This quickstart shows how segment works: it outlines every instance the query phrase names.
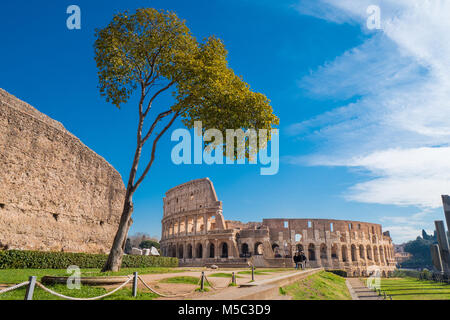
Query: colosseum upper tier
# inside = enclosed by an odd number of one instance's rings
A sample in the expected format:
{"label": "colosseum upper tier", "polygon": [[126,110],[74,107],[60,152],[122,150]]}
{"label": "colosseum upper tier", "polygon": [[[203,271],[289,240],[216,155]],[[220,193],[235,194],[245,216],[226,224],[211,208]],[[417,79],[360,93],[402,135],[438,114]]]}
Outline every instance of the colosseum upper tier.
{"label": "colosseum upper tier", "polygon": [[388,231],[383,232],[380,224],[343,220],[321,219],[265,219],[261,222],[244,222],[225,220],[222,211],[222,202],[218,200],[213,183],[207,178],[188,182],[169,190],[164,199],[164,213],[162,221],[162,231],[161,248],[164,256],[179,257],[180,265],[191,266],[219,265],[243,267],[251,264],[257,267],[285,267],[293,265],[292,256],[298,251],[304,251],[307,257],[307,266],[345,270],[348,275],[355,276],[366,275],[377,269],[384,275],[390,274],[395,268],[393,245]]}

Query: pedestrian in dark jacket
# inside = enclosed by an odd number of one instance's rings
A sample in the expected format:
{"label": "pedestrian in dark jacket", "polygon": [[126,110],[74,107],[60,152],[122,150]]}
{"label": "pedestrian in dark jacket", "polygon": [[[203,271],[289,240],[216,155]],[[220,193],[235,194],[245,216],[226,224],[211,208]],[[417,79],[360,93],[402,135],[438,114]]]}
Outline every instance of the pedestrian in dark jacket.
{"label": "pedestrian in dark jacket", "polygon": [[299,254],[299,262],[301,269],[304,269],[305,268],[305,264],[307,259],[306,256],[302,250]]}
{"label": "pedestrian in dark jacket", "polygon": [[300,256],[300,253],[298,252],[296,252],[293,258],[293,260],[295,264],[295,269],[298,269],[299,267],[300,261],[301,263],[300,258],[301,260]]}

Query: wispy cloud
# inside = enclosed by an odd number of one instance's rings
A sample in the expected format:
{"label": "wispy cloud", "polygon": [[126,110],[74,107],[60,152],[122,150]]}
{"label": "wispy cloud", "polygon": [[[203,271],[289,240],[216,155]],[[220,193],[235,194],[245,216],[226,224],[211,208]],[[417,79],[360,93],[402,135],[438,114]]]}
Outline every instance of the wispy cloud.
{"label": "wispy cloud", "polygon": [[333,1],[329,0],[313,1],[301,1],[297,7],[298,12],[337,23],[359,23],[364,31],[367,15],[366,8],[373,3],[381,7],[382,29],[372,33],[366,42],[320,67],[310,75],[299,80],[299,87],[310,95],[320,99],[332,98],[346,100],[352,98],[354,102],[300,123],[293,124],[289,129],[290,134],[319,141],[322,149],[316,154],[310,155],[292,156],[286,159],[292,163],[354,167],[364,169],[372,178],[365,182],[354,185],[346,194],[347,199],[362,202],[401,205],[415,205],[422,208],[436,208],[440,206],[439,194],[450,193],[450,107],[450,8],[450,1],[440,0],[425,0]]}

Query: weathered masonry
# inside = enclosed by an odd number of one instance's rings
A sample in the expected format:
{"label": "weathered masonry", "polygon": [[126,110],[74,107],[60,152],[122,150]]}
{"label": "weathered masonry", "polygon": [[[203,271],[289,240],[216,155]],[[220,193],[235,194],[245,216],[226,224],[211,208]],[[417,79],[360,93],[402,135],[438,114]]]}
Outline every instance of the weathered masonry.
{"label": "weathered masonry", "polygon": [[262,267],[279,267],[292,265],[292,255],[299,250],[306,252],[309,267],[323,267],[327,269],[339,269],[346,270],[350,276],[368,275],[377,269],[385,276],[391,273],[395,268],[393,245],[388,231],[383,233],[381,225],[363,222],[321,219],[265,219],[261,222],[242,223],[238,221],[225,220],[222,211],[222,204],[218,199],[212,183],[208,178],[191,181],[176,187],[168,191],[164,200],[164,215],[162,221],[162,234],[161,245],[163,256],[179,257],[181,265],[194,266],[201,266],[213,264],[227,266],[241,266],[251,264]]}
{"label": "weathered masonry", "polygon": [[101,157],[84,145],[80,140],[65,129],[62,124],[48,117],[29,105],[0,89],[0,249],[11,249],[99,253],[109,251],[120,217],[125,189],[119,173]]}

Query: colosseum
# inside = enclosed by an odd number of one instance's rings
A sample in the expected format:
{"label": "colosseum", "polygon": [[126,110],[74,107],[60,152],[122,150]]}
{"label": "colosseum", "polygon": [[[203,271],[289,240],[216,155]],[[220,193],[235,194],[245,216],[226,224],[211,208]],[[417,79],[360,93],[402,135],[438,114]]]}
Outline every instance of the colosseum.
{"label": "colosseum", "polygon": [[232,267],[239,267],[251,265],[258,267],[287,267],[293,265],[292,256],[296,251],[304,251],[307,257],[307,267],[322,267],[326,269],[334,269],[345,270],[349,276],[367,275],[377,269],[384,276],[390,275],[395,268],[393,245],[388,231],[383,232],[381,225],[355,221],[324,219],[265,219],[261,222],[244,222],[225,220],[222,210],[222,202],[218,200],[213,184],[209,179],[205,178],[188,182],[171,189],[166,193],[162,223],[161,251],[164,256],[179,257],[181,266],[203,266],[214,265]]}

